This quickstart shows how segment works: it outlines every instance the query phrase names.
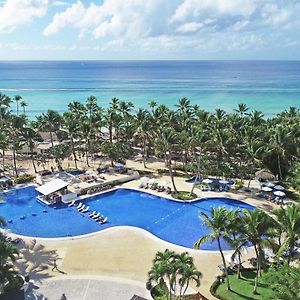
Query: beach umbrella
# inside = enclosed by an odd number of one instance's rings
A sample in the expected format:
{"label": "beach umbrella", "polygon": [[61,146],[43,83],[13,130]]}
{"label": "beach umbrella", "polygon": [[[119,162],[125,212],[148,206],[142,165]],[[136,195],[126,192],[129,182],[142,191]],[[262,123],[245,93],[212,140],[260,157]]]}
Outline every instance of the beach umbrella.
{"label": "beach umbrella", "polygon": [[170,181],[166,179],[165,179],[161,181],[161,186],[162,186],[166,187],[170,185]]}
{"label": "beach umbrella", "polygon": [[140,180],[145,183],[149,182],[149,177],[144,176],[143,178],[142,176]]}
{"label": "beach umbrella", "polygon": [[275,190],[274,195],[281,197],[284,197],[286,194],[282,191],[276,191]]}
{"label": "beach umbrella", "polygon": [[227,180],[219,180],[219,183],[222,184],[228,184],[230,182]]}
{"label": "beach umbrella", "polygon": [[151,178],[148,183],[151,185],[154,184],[158,183],[156,182],[158,181],[154,178]]}
{"label": "beach umbrella", "polygon": [[274,185],[274,189],[278,191],[282,191],[286,189],[284,187],[280,185],[276,185],[275,187]]}
{"label": "beach umbrella", "polygon": [[265,192],[271,192],[272,190],[272,188],[265,186],[264,187],[263,186],[261,190]]}
{"label": "beach umbrella", "polygon": [[206,178],[206,180],[205,178],[202,182],[206,184],[209,184],[213,182],[211,179]]}
{"label": "beach umbrella", "polygon": [[275,184],[271,182],[267,182],[265,185],[265,186],[273,188],[275,185]]}

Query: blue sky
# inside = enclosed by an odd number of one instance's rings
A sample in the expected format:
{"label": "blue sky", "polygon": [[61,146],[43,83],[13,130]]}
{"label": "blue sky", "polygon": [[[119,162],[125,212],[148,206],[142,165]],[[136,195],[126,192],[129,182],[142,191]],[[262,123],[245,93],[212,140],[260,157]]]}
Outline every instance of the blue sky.
{"label": "blue sky", "polygon": [[172,59],[279,59],[300,60],[300,2],[296,0],[137,0],[59,0],[0,0],[0,60],[13,59],[17,60],[30,59]]}

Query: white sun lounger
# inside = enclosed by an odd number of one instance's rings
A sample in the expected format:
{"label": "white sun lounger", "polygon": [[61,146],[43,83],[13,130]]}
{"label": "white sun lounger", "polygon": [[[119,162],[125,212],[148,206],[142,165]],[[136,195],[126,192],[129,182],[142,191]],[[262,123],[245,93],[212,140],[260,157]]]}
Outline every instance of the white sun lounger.
{"label": "white sun lounger", "polygon": [[83,205],[83,203],[81,202],[74,208],[78,209],[82,207]]}
{"label": "white sun lounger", "polygon": [[100,220],[100,223],[103,224],[107,222],[108,221],[108,217],[103,218],[105,219]]}
{"label": "white sun lounger", "polygon": [[96,215],[96,213],[98,212],[94,211],[88,215],[90,216],[88,217],[92,217],[91,218]]}
{"label": "white sun lounger", "polygon": [[100,215],[102,214],[98,213],[92,217],[92,219],[96,219],[100,217]]}
{"label": "white sun lounger", "polygon": [[74,200],[67,206],[70,207],[71,207],[75,205],[76,200]]}
{"label": "white sun lounger", "polygon": [[80,211],[83,213],[85,213],[89,211],[89,206],[87,206],[82,210]]}
{"label": "white sun lounger", "polygon": [[84,204],[77,210],[80,212],[86,207]]}

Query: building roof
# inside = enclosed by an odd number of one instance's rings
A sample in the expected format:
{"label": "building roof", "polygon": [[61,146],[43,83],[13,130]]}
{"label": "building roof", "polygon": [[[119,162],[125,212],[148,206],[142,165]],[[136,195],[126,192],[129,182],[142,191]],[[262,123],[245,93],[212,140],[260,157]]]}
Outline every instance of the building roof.
{"label": "building roof", "polygon": [[68,183],[60,179],[55,179],[35,189],[38,191],[38,192],[44,195],[48,195],[60,190],[67,187],[68,185]]}
{"label": "building roof", "polygon": [[[41,135],[42,140],[46,142],[47,141],[51,142],[49,141],[51,141],[51,137],[50,132],[39,132],[40,137]],[[58,138],[55,132],[53,132],[52,135],[53,141],[58,141]]]}

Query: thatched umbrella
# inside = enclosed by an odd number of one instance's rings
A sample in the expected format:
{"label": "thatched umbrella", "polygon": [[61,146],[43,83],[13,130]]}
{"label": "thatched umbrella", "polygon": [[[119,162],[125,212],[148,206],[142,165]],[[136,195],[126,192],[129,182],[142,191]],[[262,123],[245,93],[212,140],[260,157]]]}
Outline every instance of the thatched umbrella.
{"label": "thatched umbrella", "polygon": [[275,176],[268,170],[266,169],[262,169],[258,171],[255,174],[256,178],[259,180],[275,180]]}

